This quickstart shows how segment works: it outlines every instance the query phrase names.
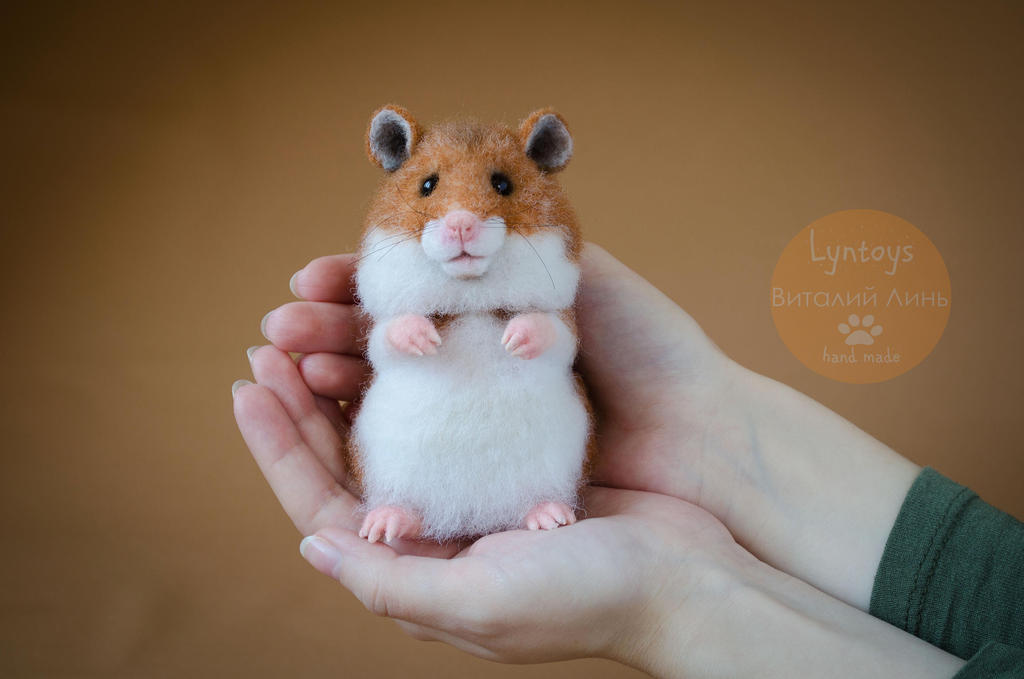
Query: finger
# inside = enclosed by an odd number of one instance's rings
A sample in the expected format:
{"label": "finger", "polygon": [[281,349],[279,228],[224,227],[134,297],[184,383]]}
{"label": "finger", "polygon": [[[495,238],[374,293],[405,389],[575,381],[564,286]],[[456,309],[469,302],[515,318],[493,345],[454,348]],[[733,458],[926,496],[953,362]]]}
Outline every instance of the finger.
{"label": "finger", "polygon": [[474,622],[489,617],[490,606],[485,603],[492,594],[485,579],[474,567],[476,561],[469,557],[452,560],[398,554],[388,546],[378,543],[372,544],[356,536],[354,532],[328,526],[303,542],[301,549],[304,557],[321,572],[337,579],[358,598],[372,612],[378,615],[396,618],[457,634],[472,627]]}
{"label": "finger", "polygon": [[293,276],[290,286],[295,294],[300,298],[312,301],[331,302],[350,304],[354,302],[354,279],[356,255],[352,254],[337,255],[321,257],[313,260]]}
{"label": "finger", "polygon": [[271,390],[265,386],[249,384],[238,388],[234,398],[234,413],[244,439],[264,475],[286,512],[301,532],[306,535],[329,525],[356,526],[355,510],[357,505],[356,499],[342,489],[305,443],[285,409]]}
{"label": "finger", "polygon": [[498,656],[493,652],[477,644],[444,631],[435,629],[427,626],[396,619],[396,622],[403,631],[413,638],[420,641],[442,642],[479,657],[491,660],[498,660]]}
{"label": "finger", "polygon": [[[351,401],[358,392],[351,398],[343,398],[333,397],[329,395],[323,396],[315,393],[314,397],[317,408],[325,415],[339,435],[345,436],[352,423],[346,416],[339,400]],[[247,358],[251,364],[254,353],[261,347],[258,345],[249,347],[246,351]],[[354,359],[346,358],[357,363],[362,363]],[[327,354],[324,356],[338,356],[333,354]]]}
{"label": "finger", "polygon": [[728,360],[705,335],[697,323],[667,296],[598,246],[587,243],[581,257],[582,279],[578,299],[577,320],[580,338],[579,369],[585,380],[595,409],[607,418],[630,423],[631,430],[646,429],[657,425],[663,411],[664,388],[682,383],[700,388],[718,388]]}
{"label": "finger", "polygon": [[395,621],[404,632],[411,637],[419,641],[440,641],[436,630],[428,627],[405,621],[396,619]]}
{"label": "finger", "polygon": [[345,418],[339,401],[333,398],[318,395],[314,395],[316,407],[321,411],[341,437],[346,436],[349,424]]}
{"label": "finger", "polygon": [[333,478],[340,483],[344,482],[346,474],[342,454],[343,443],[337,429],[317,406],[314,396],[302,379],[295,364],[287,354],[272,346],[264,346],[254,352],[252,358],[253,373],[258,383],[267,387],[274,393],[303,441]]}
{"label": "finger", "polygon": [[301,353],[331,352],[360,356],[362,352],[359,341],[365,333],[365,322],[354,305],[321,302],[291,302],[271,311],[261,321],[261,333],[276,346],[285,351]]}
{"label": "finger", "polygon": [[298,368],[303,380],[314,393],[337,400],[352,401],[361,393],[364,384],[369,375],[369,366],[365,361],[352,356],[330,353],[311,353],[303,356],[298,363]]}

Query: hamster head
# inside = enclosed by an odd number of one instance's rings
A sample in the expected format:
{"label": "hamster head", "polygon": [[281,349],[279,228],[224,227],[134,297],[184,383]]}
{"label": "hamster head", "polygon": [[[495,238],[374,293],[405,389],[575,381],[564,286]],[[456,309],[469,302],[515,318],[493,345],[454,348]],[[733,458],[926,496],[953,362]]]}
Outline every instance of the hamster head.
{"label": "hamster head", "polygon": [[[372,115],[367,134],[367,152],[371,160],[387,172],[368,211],[357,278],[361,300],[372,314],[376,302],[387,302],[380,312],[451,313],[489,308],[525,306],[563,308],[571,304],[578,278],[577,263],[582,241],[575,216],[554,174],[566,165],[572,154],[572,139],[563,118],[549,108],[532,113],[514,130],[507,126],[466,121],[449,122],[423,129],[405,109],[389,105]],[[367,298],[376,295],[390,300]]]}

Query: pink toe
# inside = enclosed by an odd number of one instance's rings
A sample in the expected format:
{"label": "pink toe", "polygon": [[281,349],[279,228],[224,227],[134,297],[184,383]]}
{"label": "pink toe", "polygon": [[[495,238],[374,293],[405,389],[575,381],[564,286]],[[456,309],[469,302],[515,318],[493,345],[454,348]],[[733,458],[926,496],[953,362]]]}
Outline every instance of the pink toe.
{"label": "pink toe", "polygon": [[549,514],[545,513],[541,513],[538,519],[541,527],[545,530],[551,530],[558,527],[559,523]]}
{"label": "pink toe", "polygon": [[531,530],[536,530],[540,529],[551,530],[560,526],[571,525],[576,521],[572,508],[562,502],[543,502],[534,507],[524,518],[524,525]]}
{"label": "pink toe", "polygon": [[367,516],[360,531],[360,536],[365,537],[371,542],[376,542],[381,540],[390,541],[394,539],[405,537],[414,537],[420,532],[421,524],[421,518],[413,512],[397,506],[381,506],[371,511]]}

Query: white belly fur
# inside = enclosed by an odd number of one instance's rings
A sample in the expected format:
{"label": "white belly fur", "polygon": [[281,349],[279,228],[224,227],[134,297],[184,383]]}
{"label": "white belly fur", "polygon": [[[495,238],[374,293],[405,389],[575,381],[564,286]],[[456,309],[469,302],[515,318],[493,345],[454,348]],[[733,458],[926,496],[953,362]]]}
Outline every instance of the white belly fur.
{"label": "white belly fur", "polygon": [[576,389],[571,368],[576,348],[574,335],[558,320],[559,338],[541,357],[526,361],[507,354],[500,342],[505,323],[488,313],[473,313],[460,316],[442,331],[443,343],[436,356],[415,357],[398,354],[386,342],[382,323],[371,332],[368,350],[376,375],[365,395],[354,426],[354,435],[361,458],[366,506],[396,505],[415,510],[423,517],[423,536],[441,540],[519,527],[525,514],[537,503],[554,500],[576,505],[589,427],[588,415]]}

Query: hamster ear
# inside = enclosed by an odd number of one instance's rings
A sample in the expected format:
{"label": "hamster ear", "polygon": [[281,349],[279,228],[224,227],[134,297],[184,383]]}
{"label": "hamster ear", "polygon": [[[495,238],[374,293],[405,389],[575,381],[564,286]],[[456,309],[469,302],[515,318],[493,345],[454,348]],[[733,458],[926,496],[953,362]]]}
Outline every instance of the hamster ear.
{"label": "hamster ear", "polygon": [[573,149],[573,142],[564,119],[552,109],[541,109],[530,114],[522,123],[519,130],[525,153],[544,171],[555,172],[565,167],[571,157]]}
{"label": "hamster ear", "polygon": [[420,127],[406,109],[395,105],[386,105],[374,113],[368,126],[366,147],[369,158],[377,165],[390,172],[397,170],[410,156],[421,135]]}

